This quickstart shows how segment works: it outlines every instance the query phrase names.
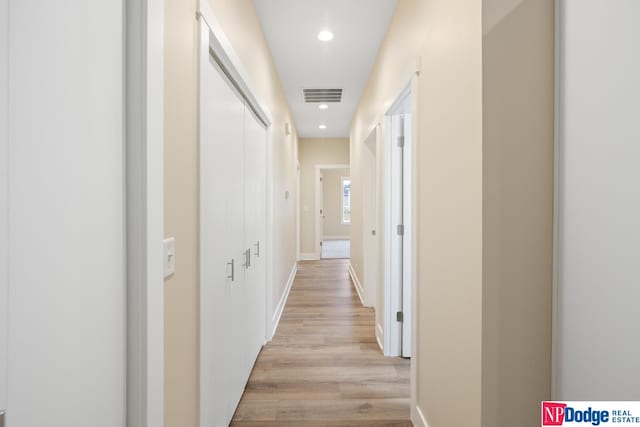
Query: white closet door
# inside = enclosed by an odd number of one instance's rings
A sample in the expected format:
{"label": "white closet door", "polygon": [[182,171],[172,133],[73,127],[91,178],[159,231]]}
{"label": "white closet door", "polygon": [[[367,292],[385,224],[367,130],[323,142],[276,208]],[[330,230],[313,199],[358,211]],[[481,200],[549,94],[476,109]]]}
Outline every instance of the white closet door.
{"label": "white closet door", "polygon": [[[235,408],[231,403],[242,391],[239,386],[236,358],[240,355],[239,342],[242,338],[237,332],[231,317],[237,309],[243,284],[244,204],[243,150],[244,130],[244,104],[220,73],[209,55],[209,46],[205,41],[201,48],[201,144],[200,148],[201,234],[201,385],[201,425],[208,427],[227,426]],[[209,30],[203,25],[202,40],[208,40]]]}
{"label": "white closet door", "polygon": [[558,154],[557,317],[557,398],[564,400],[640,400],[640,344],[637,337],[640,320],[640,193],[640,57],[638,53],[640,4],[637,0],[562,0],[560,4],[560,73],[558,81],[560,89]]}
{"label": "white closet door", "polygon": [[251,110],[247,107],[246,114],[245,162],[246,166],[246,246],[251,249],[251,265],[247,277],[248,317],[249,323],[247,357],[247,363],[250,371],[259,352],[265,341],[266,267],[265,241],[266,235],[266,131],[262,124],[256,119]]}
{"label": "white closet door", "polygon": [[[7,425],[11,427],[115,427],[124,425],[125,373],[124,355],[125,269],[123,98],[123,2],[107,0],[72,1],[10,0],[9,33],[10,110],[9,129],[9,278],[8,391]],[[8,31],[3,23],[0,31]]]}
{"label": "white closet door", "polygon": [[[9,0],[0,0],[0,313],[8,313],[8,211],[8,171],[9,167],[8,124],[8,97],[9,21]],[[8,344],[7,340],[8,324],[6,315],[0,315],[0,413],[7,408],[7,349]]]}

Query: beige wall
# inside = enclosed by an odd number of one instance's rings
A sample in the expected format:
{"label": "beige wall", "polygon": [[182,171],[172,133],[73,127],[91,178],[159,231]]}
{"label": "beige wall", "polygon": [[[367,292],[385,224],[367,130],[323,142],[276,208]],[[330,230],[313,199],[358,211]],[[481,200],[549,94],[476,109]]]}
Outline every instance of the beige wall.
{"label": "beige wall", "polygon": [[300,218],[301,222],[300,233],[300,248],[301,254],[313,254],[317,252],[315,246],[315,223],[316,219],[315,198],[315,166],[323,164],[349,164],[349,142],[348,138],[307,139],[301,138],[299,142],[300,184]]}
{"label": "beige wall", "polygon": [[[546,0],[519,10],[523,15],[512,21],[506,15],[493,15],[495,30],[488,28],[487,8],[493,8],[492,0],[400,0],[351,127],[352,215],[352,265],[360,278],[362,261],[360,155],[364,139],[383,116],[407,82],[420,56],[422,73],[418,79],[419,209],[419,247],[417,321],[418,345],[413,349],[418,381],[417,404],[429,425],[439,427],[456,426],[510,427],[517,418],[519,425],[537,425],[540,415],[529,407],[548,395],[550,329],[549,324],[551,233],[550,229],[552,114],[549,62],[553,57],[552,45],[548,44],[553,22]],[[495,414],[496,405],[507,400],[516,414],[521,407],[523,413],[509,421]],[[505,82],[510,73],[520,73],[526,66],[534,68]],[[516,122],[505,133],[502,126],[509,118]],[[534,48],[533,57],[524,63],[529,48]],[[530,17],[534,21],[527,25],[515,24]],[[506,371],[495,369],[506,364]],[[506,259],[500,254],[511,251]],[[483,91],[492,93],[483,98]]]}
{"label": "beige wall", "polygon": [[323,170],[323,207],[325,216],[323,226],[323,237],[350,237],[350,224],[346,224],[342,223],[342,184],[341,177],[350,177],[350,170],[348,169],[329,169]]}
{"label": "beige wall", "polygon": [[[198,373],[199,357],[198,226],[198,89],[197,85],[198,25],[196,18],[197,0],[165,0],[165,235],[176,237],[176,274],[165,283],[165,426],[170,427],[198,427],[199,395]],[[210,6],[248,73],[258,98],[270,111],[273,117],[273,151],[272,166],[274,173],[273,187],[274,195],[273,208],[278,214],[274,216],[273,258],[276,262],[272,273],[274,290],[272,297],[275,306],[279,300],[295,262],[296,250],[295,197],[285,198],[285,192],[295,195],[296,175],[297,141],[295,134],[287,137],[284,133],[284,122],[293,123],[290,113],[252,2],[248,0],[209,0]]]}
{"label": "beige wall", "polygon": [[483,426],[512,426],[514,422],[523,427],[539,426],[540,401],[550,399],[552,244],[554,87],[554,0],[484,0],[483,75],[483,139],[484,143],[483,190],[484,194],[483,275]]}

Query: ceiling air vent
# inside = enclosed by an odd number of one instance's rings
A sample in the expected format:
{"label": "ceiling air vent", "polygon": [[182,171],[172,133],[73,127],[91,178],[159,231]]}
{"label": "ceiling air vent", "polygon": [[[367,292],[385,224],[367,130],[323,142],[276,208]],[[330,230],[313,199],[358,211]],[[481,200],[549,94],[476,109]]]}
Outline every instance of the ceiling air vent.
{"label": "ceiling air vent", "polygon": [[342,89],[303,89],[304,94],[305,102],[310,103],[328,103],[341,102],[342,94]]}

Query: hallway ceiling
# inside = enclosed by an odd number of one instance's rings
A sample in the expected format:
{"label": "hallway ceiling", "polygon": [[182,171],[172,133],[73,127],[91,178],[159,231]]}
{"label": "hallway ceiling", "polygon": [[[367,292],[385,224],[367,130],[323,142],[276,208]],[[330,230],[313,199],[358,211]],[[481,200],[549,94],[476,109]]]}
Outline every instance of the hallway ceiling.
{"label": "hallway ceiling", "polygon": [[[369,76],[381,43],[396,7],[397,0],[253,0],[295,121],[299,136],[307,138],[336,137],[348,137],[351,121]],[[342,89],[342,99],[340,103],[329,102],[327,109],[321,110],[318,103],[305,103],[303,89]],[[318,34],[324,30],[330,30],[335,37],[329,41],[318,40]],[[320,129],[319,125],[326,125],[326,129]]]}

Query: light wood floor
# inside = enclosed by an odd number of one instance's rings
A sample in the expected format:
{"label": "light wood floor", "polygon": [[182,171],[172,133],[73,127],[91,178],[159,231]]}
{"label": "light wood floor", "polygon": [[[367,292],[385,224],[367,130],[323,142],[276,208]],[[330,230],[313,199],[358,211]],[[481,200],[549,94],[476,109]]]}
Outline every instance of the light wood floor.
{"label": "light wood floor", "polygon": [[374,317],[372,309],[362,307],[348,276],[348,260],[324,260],[299,263],[299,269],[275,337],[262,351],[252,373],[244,395],[233,419],[232,426],[293,427],[409,427],[409,361],[399,358],[384,358],[378,346],[374,333]]}

